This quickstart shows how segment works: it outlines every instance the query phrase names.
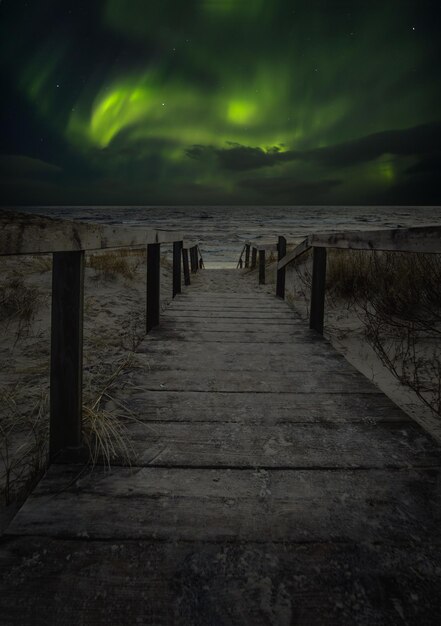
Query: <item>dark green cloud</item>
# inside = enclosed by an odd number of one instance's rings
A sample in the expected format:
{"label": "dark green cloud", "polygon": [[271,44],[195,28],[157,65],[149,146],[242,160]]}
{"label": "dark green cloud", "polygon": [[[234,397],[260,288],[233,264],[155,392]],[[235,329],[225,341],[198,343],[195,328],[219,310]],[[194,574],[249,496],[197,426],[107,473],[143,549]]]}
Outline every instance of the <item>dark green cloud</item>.
{"label": "dark green cloud", "polygon": [[[433,203],[441,201],[436,180],[441,151],[438,77],[440,8],[430,0],[381,2],[278,0],[78,0],[75,4],[53,0],[5,0],[0,6],[0,71],[5,97],[1,105],[2,130],[0,167],[5,171],[16,170],[17,187],[11,175],[3,196],[7,202],[57,202],[64,201],[144,203],[243,202],[402,202],[404,191]],[[52,188],[46,174],[24,177],[19,158],[30,157],[58,169]]]}

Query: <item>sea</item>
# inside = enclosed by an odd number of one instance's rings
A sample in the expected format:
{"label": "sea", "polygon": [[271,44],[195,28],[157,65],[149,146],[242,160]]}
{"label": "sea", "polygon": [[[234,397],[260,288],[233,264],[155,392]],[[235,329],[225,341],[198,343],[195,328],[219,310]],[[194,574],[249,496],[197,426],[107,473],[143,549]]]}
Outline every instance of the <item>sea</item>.
{"label": "sea", "polygon": [[207,268],[224,268],[235,267],[245,242],[249,240],[264,242],[276,242],[279,235],[285,236],[289,243],[297,243],[308,234],[320,232],[325,233],[349,230],[365,230],[441,224],[441,206],[435,206],[77,206],[45,207],[37,206],[24,209],[33,213],[79,220],[157,229],[175,229],[181,231],[189,239],[198,241]]}

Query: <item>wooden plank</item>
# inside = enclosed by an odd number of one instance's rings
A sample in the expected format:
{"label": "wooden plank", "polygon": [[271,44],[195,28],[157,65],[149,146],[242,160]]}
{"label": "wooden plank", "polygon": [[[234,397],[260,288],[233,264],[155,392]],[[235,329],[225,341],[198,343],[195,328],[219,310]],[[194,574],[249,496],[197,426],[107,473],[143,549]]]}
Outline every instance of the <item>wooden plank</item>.
{"label": "wooden plank", "polygon": [[[208,369],[213,372],[217,371],[248,372],[258,375],[270,371],[280,371],[285,374],[297,372],[301,372],[310,376],[318,371],[327,372],[331,370],[353,373],[353,371],[344,359],[333,358],[315,354],[309,354],[307,350],[280,354],[275,350],[271,350],[271,355],[260,352],[254,352],[250,353],[244,350],[240,350],[220,353],[213,349],[208,354],[201,344],[180,344],[181,350],[167,350],[161,349],[160,343],[156,342],[145,346],[145,352],[138,352],[137,365],[144,366],[149,370],[163,371],[168,369],[175,370],[184,370],[188,369],[187,359],[192,359],[194,372],[202,372]],[[161,351],[149,349],[157,347]],[[231,344],[232,349],[238,344]]]}
{"label": "wooden plank", "polygon": [[138,246],[144,246],[149,243],[166,242],[170,243],[176,240],[182,239],[182,234],[174,231],[160,231],[149,229],[124,227],[119,225],[114,226],[98,223],[53,218],[23,212],[0,209],[0,255],[32,254],[86,250],[95,250],[111,248]]}
{"label": "wooden plank", "polygon": [[149,244],[147,247],[147,302],[146,325],[146,332],[148,333],[159,324],[160,316],[160,244]]}
{"label": "wooden plank", "polygon": [[190,280],[190,276],[189,259],[188,251],[189,250],[184,247],[182,250],[183,268],[184,278],[184,282],[185,286],[189,286],[191,282]]}
{"label": "wooden plank", "polygon": [[270,366],[274,357],[285,359],[287,369],[306,371],[309,367],[309,357],[313,364],[319,361],[328,363],[331,371],[337,363],[341,363],[347,371],[354,372],[355,370],[344,357],[335,351],[326,340],[322,339],[314,333],[316,340],[312,343],[307,336],[303,341],[300,335],[295,338],[295,342],[285,341],[281,343],[277,342],[273,345],[259,342],[238,344],[236,340],[232,342],[224,341],[215,345],[210,345],[209,351],[202,340],[188,345],[179,339],[167,341],[167,346],[162,346],[158,341],[150,341],[156,334],[160,335],[163,330],[156,330],[150,334],[147,341],[143,341],[137,348],[137,352],[140,356],[144,354],[154,356],[169,356],[180,355],[186,363],[186,355],[191,359],[196,359],[204,364],[207,358],[219,359],[229,365],[236,355],[240,358],[248,356],[254,369],[258,369],[259,357],[263,366],[266,362],[266,370],[274,369]]}
{"label": "wooden plank", "polygon": [[[276,290],[276,296],[284,300],[285,294],[285,280],[286,268],[285,267],[277,269]],[[280,262],[286,255],[286,238],[282,236],[279,236],[278,243],[278,261]]]}
{"label": "wooden plank", "polygon": [[197,251],[197,256],[199,267],[199,269],[205,269],[202,252],[201,251],[199,245],[198,245],[196,249]]}
{"label": "wooden plank", "polygon": [[307,375],[303,372],[293,372],[286,375],[275,372],[266,372],[244,371],[238,376],[237,372],[225,370],[198,372],[197,378],[192,371],[179,370],[153,371],[148,373],[137,370],[132,375],[132,382],[137,386],[142,386],[145,390],[194,391],[224,391],[241,393],[246,392],[252,392],[259,394],[264,392],[277,393],[285,391],[291,391],[299,393],[314,393],[318,391],[332,393],[348,394],[369,393],[378,393],[378,388],[356,371],[350,372],[340,372],[318,371],[316,375]]}
{"label": "wooden plank", "polygon": [[174,299],[177,295],[181,293],[181,284],[182,280],[181,273],[181,262],[183,241],[177,241],[173,243],[173,273],[172,296]]}
{"label": "wooden plank", "polygon": [[257,248],[254,246],[252,246],[251,261],[251,269],[253,269],[256,267],[257,261]]}
{"label": "wooden plank", "polygon": [[183,303],[182,306],[175,306],[173,302],[165,310],[170,317],[185,317],[192,316],[207,319],[225,314],[226,317],[255,318],[260,317],[264,319],[274,313],[275,319],[291,319],[294,325],[300,324],[300,319],[305,327],[305,321],[301,319],[297,312],[291,313],[289,309],[279,307],[263,306],[256,306],[244,305],[236,306],[225,304],[225,308],[220,304],[204,305],[202,302],[192,301]]}
{"label": "wooden plank", "polygon": [[199,267],[197,255],[197,246],[194,246],[189,249],[190,256],[191,273],[197,273]]}
{"label": "wooden plank", "polygon": [[50,422],[49,449],[50,459],[54,460],[65,448],[78,448],[81,444],[82,394],[83,328],[84,276],[84,251],[75,252],[58,252],[53,254],[52,285],[51,344],[50,391]]}
{"label": "wooden plank", "polygon": [[[299,338],[306,340],[306,336],[303,331],[291,331],[283,336],[274,337],[274,333],[267,332],[256,334],[251,331],[247,332],[227,331],[222,332],[197,330],[184,332],[177,330],[161,328],[157,333],[155,329],[149,333],[149,341],[166,341],[201,342],[212,343],[210,342],[234,343],[261,344],[261,349],[266,350],[265,344],[283,344],[294,339]],[[308,338],[311,343],[318,340]]]}
{"label": "wooden plank", "polygon": [[122,624],[171,625],[181,626],[219,624],[266,626],[270,624],[305,626],[381,626],[401,623],[403,614],[408,625],[435,626],[441,611],[439,564],[441,560],[441,548],[433,544],[409,542],[388,545],[383,542],[343,543],[286,542],[282,544],[265,540],[243,543],[225,540],[216,542],[100,541],[77,538],[73,540],[39,537],[22,537],[5,539],[0,556],[0,570],[4,572],[0,593],[2,600],[2,615],[5,625],[36,626],[36,615],[39,623],[61,626],[86,625],[118,626]]}
{"label": "wooden plank", "polygon": [[287,254],[281,259],[278,262],[277,269],[281,270],[291,263],[310,249],[311,245],[308,238],[304,239],[295,249]]}
{"label": "wooden plank", "polygon": [[394,251],[428,253],[441,253],[441,225],[421,226],[407,228],[374,230],[370,231],[344,231],[337,233],[312,234],[309,238],[310,245],[314,247],[339,248],[345,249],[362,250]]}
{"label": "wooden plank", "polygon": [[122,538],[168,540],[217,540],[229,537],[236,540],[299,541],[375,541],[402,542],[428,540],[440,542],[440,471],[435,469],[426,470],[402,469],[398,471],[380,469],[362,470],[283,470],[279,471],[183,469],[165,468],[119,468],[80,476],[78,466],[53,466],[11,524],[7,535],[31,535],[114,540]]}
{"label": "wooden plank", "polygon": [[[178,316],[164,315],[163,317],[164,321],[163,328],[184,330],[186,327],[190,330],[216,330],[220,332],[224,330],[273,332],[279,335],[293,327],[293,321],[288,318],[273,319],[251,318],[231,318],[227,317],[218,319],[214,318],[189,317],[183,318]],[[301,326],[297,325],[298,330],[304,332]]]}
{"label": "wooden plank", "polygon": [[265,250],[263,249],[264,250],[259,250],[259,284],[264,286],[265,282]]}
{"label": "wooden plank", "polygon": [[415,423],[382,393],[355,394],[347,395],[317,392],[313,394],[291,392],[271,393],[259,393],[257,404],[255,393],[245,393],[186,391],[168,391],[164,389],[148,392],[148,399],[142,387],[129,386],[121,395],[123,402],[141,421],[168,421],[209,422],[254,423],[257,427],[262,423],[270,424],[293,423],[312,423],[319,422],[325,424],[363,422],[370,424],[393,421],[403,423]]}
{"label": "wooden plank", "polygon": [[249,268],[250,262],[250,244],[248,243],[246,244],[245,245],[245,268]]}
{"label": "wooden plank", "polygon": [[271,313],[271,308],[265,310],[243,309],[230,309],[222,310],[218,308],[215,310],[206,309],[202,311],[199,307],[197,310],[168,307],[164,312],[163,317],[165,319],[180,321],[186,319],[195,321],[206,322],[211,320],[216,321],[220,318],[224,321],[230,320],[240,320],[244,321],[251,320],[284,321],[289,321],[293,324],[299,323],[288,310],[275,310]]}
{"label": "wooden plank", "polygon": [[323,334],[324,317],[324,311],[326,284],[326,248],[314,248],[313,259],[313,267],[311,291],[310,316],[310,328],[315,330],[321,334]]}
{"label": "wooden plank", "polygon": [[132,463],[138,467],[151,465],[167,467],[192,467],[251,468],[255,467],[300,469],[305,468],[363,468],[440,467],[441,447],[417,425],[408,422],[372,424],[360,423],[319,423],[259,424],[258,429],[254,423],[206,423],[156,422],[152,428],[147,424],[137,422],[128,425],[128,437],[131,441]]}
{"label": "wooden plank", "polygon": [[171,316],[166,317],[161,325],[161,330],[165,332],[169,330],[178,330],[184,332],[187,328],[189,333],[203,331],[211,331],[219,333],[226,331],[234,331],[238,333],[254,333],[255,340],[258,341],[258,337],[255,333],[262,332],[280,338],[286,338],[290,336],[302,336],[309,339],[314,340],[311,331],[302,324],[293,324],[292,320],[287,319],[283,320],[276,320],[273,324],[271,320],[261,319],[243,318],[243,320],[224,318],[217,319],[209,318],[201,322],[200,318],[181,320]]}
{"label": "wooden plank", "polygon": [[258,369],[260,363],[265,370],[273,370],[272,364],[274,358],[284,360],[287,368],[291,366],[297,370],[306,371],[311,367],[308,360],[309,355],[313,364],[320,361],[327,364],[330,371],[339,364],[350,372],[356,371],[343,356],[335,351],[326,340],[311,342],[307,338],[303,342],[299,336],[294,343],[285,341],[282,345],[277,344],[273,347],[265,344],[265,348],[258,342],[252,345],[239,345],[235,342],[224,342],[220,345],[210,346],[210,352],[206,348],[203,342],[195,343],[190,346],[182,343],[178,340],[174,342],[169,342],[167,346],[162,346],[157,342],[150,341],[151,335],[145,340],[136,349],[141,358],[145,354],[164,358],[187,354],[190,359],[196,359],[204,365],[206,359],[217,359],[230,365],[232,359],[249,357],[253,369]]}

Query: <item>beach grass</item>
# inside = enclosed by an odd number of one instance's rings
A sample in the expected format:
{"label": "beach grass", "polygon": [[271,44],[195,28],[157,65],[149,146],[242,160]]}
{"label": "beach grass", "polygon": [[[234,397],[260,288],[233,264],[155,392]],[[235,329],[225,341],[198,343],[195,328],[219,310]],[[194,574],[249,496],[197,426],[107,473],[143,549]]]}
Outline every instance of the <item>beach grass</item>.
{"label": "beach grass", "polygon": [[[441,418],[441,255],[433,254],[342,250],[329,250],[327,259],[325,315],[333,317],[333,325],[327,331],[341,336],[339,320],[346,314],[359,322],[363,331],[364,339],[371,346],[377,357],[398,382],[414,392],[424,406]],[[290,290],[287,294],[287,300],[294,305],[300,301],[304,302],[308,313],[312,274],[312,255],[308,252],[290,267]]]}

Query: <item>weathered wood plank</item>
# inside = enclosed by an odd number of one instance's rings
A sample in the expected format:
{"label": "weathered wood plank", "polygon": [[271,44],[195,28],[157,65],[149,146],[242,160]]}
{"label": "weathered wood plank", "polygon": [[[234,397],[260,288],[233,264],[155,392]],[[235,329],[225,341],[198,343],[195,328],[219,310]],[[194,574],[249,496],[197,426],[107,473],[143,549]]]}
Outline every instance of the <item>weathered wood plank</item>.
{"label": "weathered wood plank", "polygon": [[295,327],[286,329],[284,333],[268,330],[257,332],[250,327],[246,330],[241,330],[227,329],[221,330],[209,329],[205,330],[197,328],[191,329],[181,329],[174,327],[166,321],[163,321],[160,327],[150,333],[149,338],[150,341],[181,341],[216,342],[220,341],[230,343],[239,342],[267,344],[269,343],[282,344],[296,339],[302,343],[318,343],[321,335],[311,336],[309,329],[302,329]]}
{"label": "weathered wood plank", "polygon": [[84,251],[76,252],[58,252],[53,254],[52,286],[51,337],[50,396],[50,417],[49,450],[50,459],[54,460],[63,449],[79,447],[81,443],[82,411],[83,326],[84,278]]}
{"label": "weathered wood plank", "polygon": [[213,346],[212,350],[208,353],[203,344],[193,343],[189,345],[177,342],[175,346],[165,347],[156,342],[152,344],[148,344],[138,350],[137,366],[143,366],[149,371],[154,369],[158,371],[166,369],[183,370],[188,370],[187,359],[193,361],[193,371],[197,372],[207,370],[249,371],[258,375],[267,371],[288,373],[297,372],[312,375],[318,371],[326,372],[333,371],[347,372],[353,374],[354,370],[343,357],[330,354],[321,354],[319,350],[312,353],[307,343],[303,349],[283,349],[279,350],[269,347],[268,352],[259,350],[247,350],[248,346],[222,344]]}
{"label": "weathered wood plank", "polygon": [[193,273],[197,273],[199,266],[198,261],[197,246],[192,246],[189,250],[190,260],[191,272]]}
{"label": "weathered wood plank", "polygon": [[309,337],[302,331],[297,331],[291,330],[282,336],[276,337],[272,332],[259,333],[258,337],[253,331],[243,332],[226,331],[222,332],[210,331],[193,331],[181,332],[177,330],[161,328],[158,332],[152,331],[149,335],[150,341],[174,341],[178,340],[186,342],[188,341],[207,342],[249,343],[254,344],[258,343],[262,344],[283,344],[296,338],[307,339],[312,343],[318,340]]}
{"label": "weathered wood plank", "polygon": [[191,284],[190,275],[189,258],[188,249],[184,247],[183,246],[182,253],[183,264],[184,282],[185,286],[189,286]]}
{"label": "weathered wood plank", "polygon": [[312,234],[309,238],[309,245],[316,247],[325,247],[362,250],[394,251],[428,253],[441,253],[441,225],[421,226],[407,228],[374,230],[370,231],[343,231],[338,233]]}
{"label": "weathered wood plank", "polygon": [[208,309],[202,310],[198,308],[198,310],[177,308],[168,307],[163,314],[164,319],[185,320],[201,321],[218,319],[220,315],[223,321],[228,319],[237,320],[259,320],[290,321],[293,325],[297,322],[290,312],[285,310],[280,311],[276,310],[272,312],[270,308],[266,311],[262,311],[251,309],[238,309],[234,310],[230,309],[221,310],[221,309],[212,310]]}
{"label": "weathered wood plank", "polygon": [[417,425],[408,422],[372,424],[362,423],[320,423],[260,424],[258,429],[254,423],[192,423],[168,422],[162,424],[157,422],[153,425],[137,423],[129,424],[128,433],[132,450],[132,464],[137,466],[188,467],[254,468],[313,468],[332,469],[365,468],[436,467],[440,468],[441,447]]}
{"label": "weathered wood plank", "polygon": [[323,393],[308,394],[292,392],[272,393],[260,393],[257,403],[255,393],[203,392],[175,392],[164,389],[148,392],[148,402],[143,388],[129,386],[121,396],[125,405],[142,421],[169,421],[210,422],[254,423],[257,429],[261,423],[271,424],[292,423],[350,423],[365,422],[371,424],[387,422],[415,423],[383,394],[361,393],[356,395]]}
{"label": "weathered wood plank", "polygon": [[160,318],[160,244],[149,244],[147,247],[147,296],[146,319],[146,332],[148,333],[159,324]]}
{"label": "weathered wood plank", "polygon": [[178,391],[207,391],[252,392],[259,394],[264,392],[279,393],[285,391],[291,391],[299,393],[313,393],[317,391],[345,394],[372,393],[378,393],[378,388],[356,371],[351,373],[341,372],[319,371],[315,374],[308,372],[293,372],[286,375],[282,373],[272,372],[261,373],[250,371],[243,371],[239,377],[237,372],[226,370],[207,371],[198,372],[197,378],[192,370],[173,370],[142,372],[137,370],[132,373],[132,380],[135,385],[142,386],[147,390],[153,390],[164,389]]}
{"label": "weathered wood plank", "polygon": [[408,625],[435,626],[441,613],[440,572],[441,550],[439,546],[411,542],[386,548],[384,543],[285,543],[264,542],[244,543],[228,541],[212,542],[105,541],[52,539],[44,537],[24,537],[4,540],[0,568],[4,575],[0,593],[2,601],[2,617],[5,623],[23,626],[76,626],[83,624],[98,626],[119,626],[128,622],[132,624],[188,626],[226,623],[239,625],[266,626],[270,624],[305,626],[383,626],[400,623],[402,613]]}
{"label": "weathered wood plank", "polygon": [[251,269],[253,269],[256,267],[257,261],[257,248],[254,246],[252,246],[251,255]]}
{"label": "weathered wood plank", "polygon": [[136,468],[116,468],[110,471],[97,471],[85,476],[80,475],[78,466],[53,466],[11,524],[7,535],[32,535],[80,538],[86,536],[92,539],[134,539],[217,540],[229,537],[236,540],[304,541],[373,541],[404,542],[427,539],[437,542],[441,539],[440,470],[426,470],[402,469],[391,476],[391,470],[283,470],[279,471]]}
{"label": "weathered wood plank", "polygon": [[265,249],[261,249],[263,250],[259,250],[259,284],[264,286],[265,282]]}
{"label": "weathered wood plank", "polygon": [[143,341],[137,348],[137,353],[152,355],[172,355],[179,354],[182,358],[185,352],[189,358],[202,359],[209,358],[208,351],[214,358],[218,356],[228,362],[236,355],[249,355],[251,360],[258,356],[263,359],[282,356],[289,360],[297,360],[298,364],[295,369],[303,371],[307,370],[306,359],[310,355],[312,359],[317,358],[328,361],[331,370],[336,361],[346,364],[347,371],[354,372],[354,368],[338,353],[330,349],[330,345],[326,340],[318,338],[312,343],[307,336],[303,342],[299,335],[294,343],[285,341],[281,344],[277,342],[272,347],[269,343],[262,344],[258,342],[251,344],[238,345],[238,343],[225,341],[218,345],[211,345],[209,352],[203,342],[193,342],[190,346],[178,340],[174,341],[168,341],[167,346],[163,346],[158,342],[151,341],[152,338],[163,331],[159,329],[150,334],[149,341]]}
{"label": "weathered wood plank", "polygon": [[302,255],[311,248],[308,237],[296,246],[295,249],[288,253],[283,258],[278,261],[277,269],[280,270],[284,269],[288,265],[294,261],[294,260]]}
{"label": "weathered wood plank", "polygon": [[183,241],[177,241],[173,243],[173,276],[172,293],[172,297],[175,298],[179,294],[181,294],[182,270],[182,261],[181,263]]}
{"label": "weathered wood plank", "polygon": [[258,318],[221,318],[217,320],[214,318],[194,318],[188,317],[184,318],[170,315],[163,315],[165,329],[188,329],[189,331],[198,329],[207,330],[216,330],[220,331],[227,330],[246,331],[251,330],[255,332],[262,331],[268,332],[272,331],[277,335],[281,336],[285,330],[292,328],[302,331],[301,326],[293,326],[292,320],[284,318],[274,320]]}
{"label": "weathered wood plank", "polygon": [[[281,268],[277,268],[276,292],[276,296],[280,298],[284,299],[285,295],[285,285],[286,271],[285,267]],[[279,236],[278,243],[278,260],[279,262],[285,257],[286,253],[286,238],[282,236]]]}
{"label": "weathered wood plank", "polygon": [[249,268],[250,260],[250,244],[248,243],[246,244],[245,245],[245,267],[246,269]]}
{"label": "weathered wood plank", "polygon": [[150,243],[169,243],[182,239],[182,234],[174,231],[161,231],[149,229],[124,227],[119,225],[113,226],[95,223],[53,218],[12,210],[0,209],[0,255],[32,254],[86,250],[96,250],[110,248],[138,246],[144,246]]}
{"label": "weathered wood plank", "polygon": [[324,311],[326,284],[326,248],[314,248],[313,261],[313,267],[311,291],[310,318],[309,326],[321,334],[323,334],[324,321]]}

